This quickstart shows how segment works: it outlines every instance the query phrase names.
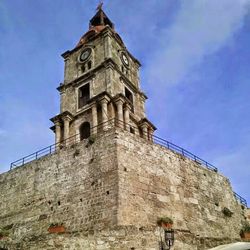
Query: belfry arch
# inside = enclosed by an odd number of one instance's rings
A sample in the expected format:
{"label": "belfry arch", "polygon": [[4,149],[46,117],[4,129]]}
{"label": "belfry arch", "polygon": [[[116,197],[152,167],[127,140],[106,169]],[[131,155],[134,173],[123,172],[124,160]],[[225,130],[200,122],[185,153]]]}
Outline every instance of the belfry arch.
{"label": "belfry arch", "polygon": [[91,131],[90,123],[88,122],[84,122],[84,124],[83,122],[79,128],[80,140],[86,139],[90,137]]}

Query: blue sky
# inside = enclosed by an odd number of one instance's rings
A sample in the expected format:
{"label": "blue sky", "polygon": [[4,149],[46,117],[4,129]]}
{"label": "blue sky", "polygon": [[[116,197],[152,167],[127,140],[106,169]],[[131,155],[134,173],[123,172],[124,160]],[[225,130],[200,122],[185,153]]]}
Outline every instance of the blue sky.
{"label": "blue sky", "polygon": [[[105,0],[104,10],[113,22],[128,48],[142,63],[141,74],[141,86],[148,96],[147,109],[148,116],[158,129],[156,134],[185,148],[217,166],[220,172],[229,178],[235,191],[248,200],[250,205],[250,153],[250,118],[249,114],[250,106],[250,48],[250,0],[147,0],[139,1]],[[8,171],[10,162],[55,142],[53,135],[49,128],[51,124],[49,119],[59,112],[59,96],[56,88],[63,79],[63,60],[60,56],[63,52],[74,47],[83,33],[87,30],[89,20],[94,14],[98,1],[90,0],[0,0],[0,115],[0,172]]]}

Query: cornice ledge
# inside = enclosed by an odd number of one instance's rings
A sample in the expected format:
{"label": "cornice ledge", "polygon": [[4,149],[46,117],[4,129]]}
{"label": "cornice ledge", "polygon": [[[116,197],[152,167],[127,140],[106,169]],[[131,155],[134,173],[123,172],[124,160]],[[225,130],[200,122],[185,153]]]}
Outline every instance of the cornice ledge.
{"label": "cornice ledge", "polygon": [[157,129],[154,125],[154,124],[149,121],[145,116],[144,118],[143,118],[139,121],[138,125],[141,126],[145,125],[145,124],[150,126],[153,130],[157,130]]}
{"label": "cornice ledge", "polygon": [[64,112],[57,115],[51,118],[50,121],[54,122],[52,123],[60,122],[64,119],[63,118],[67,117],[71,120],[75,118],[74,117],[69,111],[64,111]]}

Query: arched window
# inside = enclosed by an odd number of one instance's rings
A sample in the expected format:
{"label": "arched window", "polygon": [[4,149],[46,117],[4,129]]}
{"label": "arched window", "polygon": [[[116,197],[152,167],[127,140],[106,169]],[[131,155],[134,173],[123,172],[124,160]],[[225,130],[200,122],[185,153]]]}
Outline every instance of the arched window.
{"label": "arched window", "polygon": [[90,138],[90,123],[88,122],[84,122],[80,127],[80,140],[87,139],[89,136]]}

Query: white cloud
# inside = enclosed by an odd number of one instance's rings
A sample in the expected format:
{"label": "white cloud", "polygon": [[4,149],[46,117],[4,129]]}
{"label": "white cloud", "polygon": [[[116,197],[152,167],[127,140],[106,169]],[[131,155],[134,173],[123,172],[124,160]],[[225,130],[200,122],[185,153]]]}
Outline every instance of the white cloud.
{"label": "white cloud", "polygon": [[203,61],[204,57],[217,51],[221,48],[232,38],[236,31],[240,29],[244,23],[244,18],[249,9],[250,0],[182,0],[180,8],[171,27],[164,29],[158,34],[158,38],[161,44],[161,48],[151,61],[153,63],[147,66],[152,70],[149,70],[149,78],[151,82],[161,82],[165,84],[175,84],[181,82],[188,74],[192,69]]}

